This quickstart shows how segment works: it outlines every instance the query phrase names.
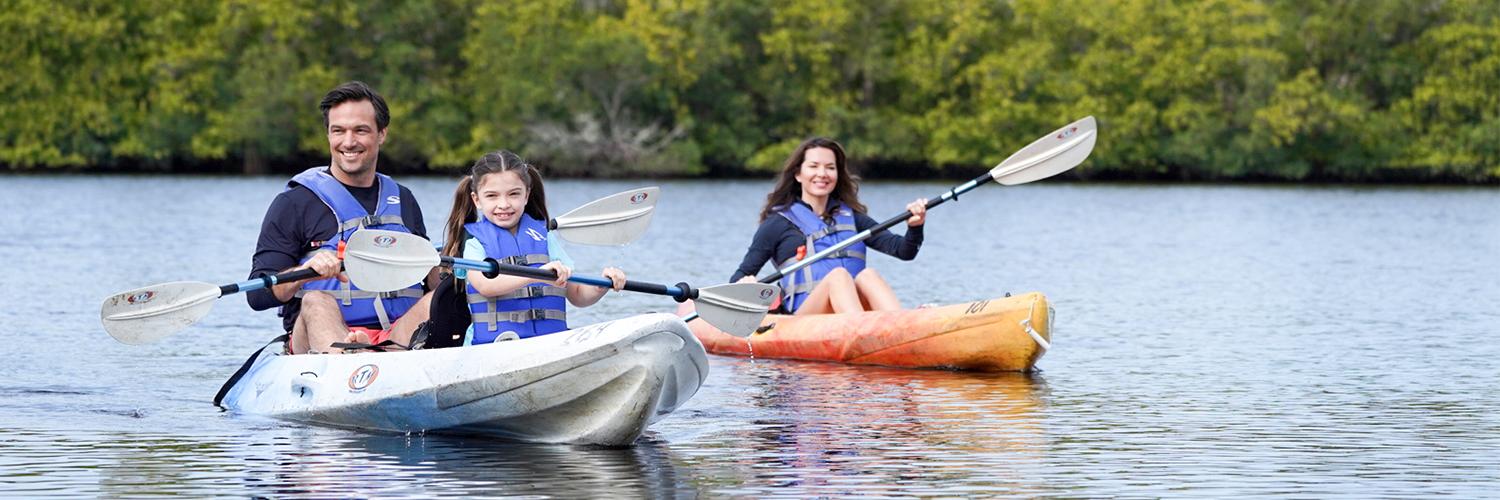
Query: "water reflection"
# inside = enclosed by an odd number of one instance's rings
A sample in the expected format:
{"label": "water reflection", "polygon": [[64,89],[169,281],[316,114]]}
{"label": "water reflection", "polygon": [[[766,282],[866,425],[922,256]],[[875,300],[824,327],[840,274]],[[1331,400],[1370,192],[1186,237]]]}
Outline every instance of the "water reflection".
{"label": "water reflection", "polygon": [[740,437],[751,473],[737,487],[719,493],[765,494],[789,487],[819,495],[955,494],[974,488],[978,491],[1036,492],[1042,489],[1033,471],[1041,468],[1048,442],[1039,416],[1044,411],[1046,382],[1041,374],[986,374],[863,367],[784,361],[741,363],[733,376],[754,378],[743,383],[754,388],[747,400],[759,416]]}
{"label": "water reflection", "polygon": [[450,436],[366,434],[330,429],[275,425],[232,437],[132,433],[68,434],[0,429],[8,437],[0,442],[0,483],[6,493],[31,496],[49,493],[117,498],[145,494],[184,494],[200,496],[230,492],[273,498],[388,497],[459,497],[543,494],[571,498],[593,497],[602,494],[645,499],[678,496],[693,490],[680,482],[669,448],[648,436],[629,449],[507,443]]}
{"label": "water reflection", "polygon": [[325,432],[304,429],[291,432],[284,439],[268,449],[248,449],[262,467],[243,475],[248,486],[269,496],[343,496],[351,494],[387,496],[458,496],[521,495],[539,492],[564,497],[590,497],[600,492],[629,497],[668,497],[679,486],[669,450],[659,443],[644,437],[632,448],[608,448],[510,443],[490,439],[440,435],[398,435],[342,433],[332,437]]}

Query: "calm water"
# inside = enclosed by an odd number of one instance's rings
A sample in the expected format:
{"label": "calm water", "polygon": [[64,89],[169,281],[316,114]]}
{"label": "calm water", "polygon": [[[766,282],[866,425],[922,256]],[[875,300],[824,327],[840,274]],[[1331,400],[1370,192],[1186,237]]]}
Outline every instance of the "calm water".
{"label": "calm water", "polygon": [[[1186,496],[1407,497],[1418,495],[1494,496],[1500,480],[1500,189],[1230,187],[1048,184],[982,188],[931,212],[927,243],[914,263],[874,258],[906,304],[958,302],[1029,290],[1046,292],[1058,312],[1053,348],[1030,376],[902,370],[715,357],[708,383],[683,410],[656,424],[630,449],[524,445],[440,436],[367,434],[223,414],[208,403],[221,381],[280,325],[274,314],[251,312],[239,296],[223,298],[203,321],[162,343],[133,347],[115,343],[97,323],[100,300],[111,293],[165,281],[234,282],[245,276],[262,212],[283,181],[279,179],[0,176],[0,261],[6,266],[0,318],[7,325],[0,360],[0,496],[378,496],[383,497],[578,496]],[[646,237],[625,249],[569,247],[583,273],[616,264],[643,281],[711,285],[727,278],[749,240],[767,182],[662,182],[664,199]],[[948,184],[871,182],[862,195],[880,220],[914,198],[939,194]],[[555,213],[642,182],[553,181],[547,190]],[[574,314],[579,323],[675,306],[663,297],[622,293]],[[424,204],[430,229],[447,217],[450,180],[404,178]]]}

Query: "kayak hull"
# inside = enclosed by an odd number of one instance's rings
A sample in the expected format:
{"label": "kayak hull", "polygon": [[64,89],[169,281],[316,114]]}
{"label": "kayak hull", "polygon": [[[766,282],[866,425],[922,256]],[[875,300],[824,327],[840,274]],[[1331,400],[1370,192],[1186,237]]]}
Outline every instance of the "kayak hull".
{"label": "kayak hull", "polygon": [[710,353],[761,358],[808,360],[897,367],[950,369],[997,372],[1030,371],[1050,346],[1052,310],[1043,294],[1034,292],[1019,295],[937,307],[904,310],[812,315],[767,315],[760,330],[748,339],[728,335],[701,321],[693,321],[689,326]]}
{"label": "kayak hull", "polygon": [[526,442],[619,446],[631,444],[648,425],[677,409],[695,394],[709,373],[705,351],[678,316],[656,313],[591,325],[549,335],[476,346],[402,352],[331,355],[263,355],[226,395],[223,406],[238,413],[363,430],[476,434]]}

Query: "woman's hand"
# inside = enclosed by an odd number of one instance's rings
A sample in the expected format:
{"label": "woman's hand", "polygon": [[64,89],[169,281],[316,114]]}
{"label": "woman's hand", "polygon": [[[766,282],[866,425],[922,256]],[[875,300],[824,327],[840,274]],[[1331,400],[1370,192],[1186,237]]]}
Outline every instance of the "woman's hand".
{"label": "woman's hand", "polygon": [[[560,261],[554,260],[542,266],[541,269],[547,269],[552,270],[557,274],[557,279],[550,284],[560,287],[566,287],[568,279],[571,275],[571,269]],[[537,281],[546,282],[541,280]]]}
{"label": "woman's hand", "polygon": [[738,283],[757,283],[758,279],[753,275],[746,275],[735,282]]}
{"label": "woman's hand", "polygon": [[612,267],[605,267],[602,271],[603,276],[611,280],[613,290],[618,291],[622,290],[627,280],[625,273],[620,269]]}
{"label": "woman's hand", "polygon": [[927,200],[924,198],[920,198],[915,201],[908,204],[906,208],[913,215],[906,220],[909,227],[914,227],[923,225],[925,221],[925,213]]}

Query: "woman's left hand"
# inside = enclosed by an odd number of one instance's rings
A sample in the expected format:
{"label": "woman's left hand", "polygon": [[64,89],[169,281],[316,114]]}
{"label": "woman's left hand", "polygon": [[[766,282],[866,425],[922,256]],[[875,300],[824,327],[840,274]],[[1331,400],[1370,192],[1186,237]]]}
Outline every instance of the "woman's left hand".
{"label": "woman's left hand", "polygon": [[906,208],[913,215],[907,219],[907,225],[911,227],[920,226],[924,224],[927,199],[920,198],[915,201],[908,204]]}
{"label": "woman's left hand", "polygon": [[625,273],[620,269],[612,267],[605,267],[602,272],[603,276],[611,280],[613,290],[618,291],[622,290],[627,280]]}

